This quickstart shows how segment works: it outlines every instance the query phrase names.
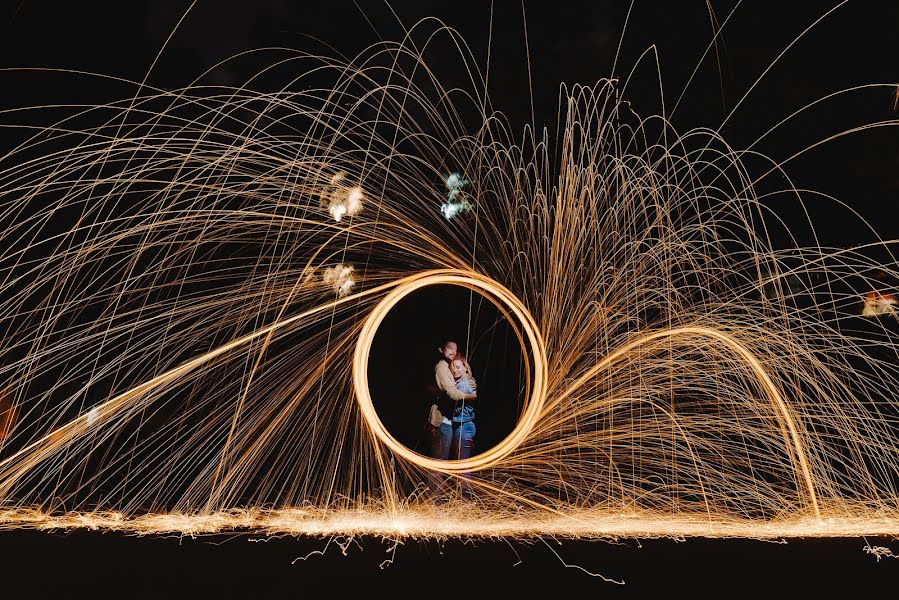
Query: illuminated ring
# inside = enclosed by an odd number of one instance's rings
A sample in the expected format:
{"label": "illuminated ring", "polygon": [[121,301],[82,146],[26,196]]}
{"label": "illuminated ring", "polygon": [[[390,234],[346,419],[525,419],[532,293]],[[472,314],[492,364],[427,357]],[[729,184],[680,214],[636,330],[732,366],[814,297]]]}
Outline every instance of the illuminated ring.
{"label": "illuminated ring", "polygon": [[[354,388],[359,407],[372,434],[397,455],[421,467],[447,473],[471,472],[491,467],[519,446],[532,431],[545,402],[547,371],[545,346],[537,326],[527,309],[514,294],[496,281],[471,271],[445,269],[424,272],[399,280],[396,287],[374,308],[364,324],[357,343],[353,361]],[[412,292],[425,287],[440,284],[458,285],[477,291],[496,304],[505,313],[511,312],[519,322],[530,347],[534,365],[533,382],[522,414],[514,430],[501,442],[484,452],[465,460],[440,460],[418,454],[396,440],[386,429],[377,414],[371,399],[367,377],[369,356],[373,339],[383,319],[397,303]],[[509,311],[504,310],[497,300]]]}

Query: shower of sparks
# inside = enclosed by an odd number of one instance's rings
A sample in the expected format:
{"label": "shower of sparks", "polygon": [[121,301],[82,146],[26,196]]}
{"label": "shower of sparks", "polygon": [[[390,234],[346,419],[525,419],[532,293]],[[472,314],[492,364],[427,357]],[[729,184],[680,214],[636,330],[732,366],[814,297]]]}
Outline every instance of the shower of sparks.
{"label": "shower of sparks", "polygon": [[[446,29],[471,80],[466,94],[450,93],[412,44],[378,43],[348,63],[300,53],[274,59],[266,77],[284,77],[280,91],[194,86],[173,91],[141,85],[126,100],[72,111],[0,157],[0,505],[0,527],[92,527],[130,531],[198,533],[242,529],[315,535],[370,533],[397,536],[561,536],[682,535],[758,537],[899,534],[899,343],[888,319],[860,319],[858,298],[899,281],[891,243],[879,241],[848,249],[775,243],[793,237],[776,211],[792,202],[811,215],[821,198],[790,187],[760,195],[757,185],[787,166],[730,146],[712,127],[681,132],[658,114],[640,118],[626,103],[627,87],[611,79],[569,91],[558,131],[516,136],[490,105],[476,61],[455,33]],[[519,425],[499,444],[463,462],[430,460],[399,444],[379,420],[368,393],[367,356],[381,319],[406,295],[436,284],[461,285],[491,301],[509,319],[525,357]],[[459,478],[468,475],[477,499],[452,519],[433,506],[424,483],[432,470],[443,471],[451,508],[459,498]],[[863,310],[895,311],[887,295],[868,296]],[[409,37],[432,35],[426,20]],[[478,219],[453,219],[477,205]],[[445,180],[446,197],[432,183]]]}

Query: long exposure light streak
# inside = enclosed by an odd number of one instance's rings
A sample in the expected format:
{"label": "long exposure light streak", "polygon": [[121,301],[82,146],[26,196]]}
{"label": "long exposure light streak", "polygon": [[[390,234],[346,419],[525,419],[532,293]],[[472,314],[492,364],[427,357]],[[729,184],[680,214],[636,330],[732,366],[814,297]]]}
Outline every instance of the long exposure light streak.
{"label": "long exposure light streak", "polygon": [[[137,82],[123,100],[94,106],[36,107],[0,112],[0,123],[34,134],[0,158],[0,527],[76,528],[197,534],[238,529],[309,535],[614,537],[623,535],[784,536],[899,534],[899,343],[893,298],[899,276],[893,245],[870,226],[871,240],[850,248],[833,248],[818,239],[813,216],[816,203],[843,206],[834,199],[772,180],[787,168],[752,149],[734,149],[715,127],[679,131],[663,114],[638,116],[627,101],[631,75],[562,90],[558,131],[526,128],[520,137],[492,105],[478,64],[456,31],[426,19],[402,43],[380,42],[348,61],[285,50],[269,50],[269,66],[239,87],[196,84],[170,91]],[[483,299],[508,321],[522,356],[522,373],[517,424],[501,442],[461,461],[440,461],[402,443],[380,418],[368,382],[373,344],[390,311],[431,286],[458,286]],[[448,88],[423,57],[431,44],[447,44],[468,80]],[[439,471],[448,510],[436,506],[426,482]],[[896,82],[865,85],[893,93]],[[463,483],[474,490],[473,502],[460,495]]]}
{"label": "long exposure light streak", "polygon": [[[470,472],[494,465],[526,439],[539,418],[545,399],[546,362],[544,345],[536,325],[524,306],[503,286],[478,274],[459,272],[428,272],[405,279],[372,310],[360,334],[353,360],[353,374],[356,396],[362,413],[373,434],[395,454],[424,468],[445,472]],[[526,389],[531,389],[531,395],[517,426],[507,438],[497,445],[467,460],[438,460],[415,453],[398,442],[382,424],[373,405],[368,387],[368,377],[367,370],[371,345],[379,325],[388,312],[404,297],[420,288],[440,284],[460,285],[497,296],[512,312],[511,316],[523,325],[528,345],[522,348],[523,353],[533,355],[535,364],[533,382],[529,381]]]}

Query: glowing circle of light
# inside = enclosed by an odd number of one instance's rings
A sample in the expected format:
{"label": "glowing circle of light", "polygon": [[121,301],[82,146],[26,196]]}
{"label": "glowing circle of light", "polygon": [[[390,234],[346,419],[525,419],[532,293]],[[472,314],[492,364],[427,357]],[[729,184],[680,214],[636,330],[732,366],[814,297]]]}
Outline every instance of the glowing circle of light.
{"label": "glowing circle of light", "polygon": [[[354,354],[353,367],[354,388],[359,407],[372,435],[400,457],[421,467],[447,473],[471,472],[491,467],[518,447],[529,435],[538,419],[545,402],[547,373],[545,345],[539,330],[528,310],[514,294],[496,281],[474,272],[454,269],[443,269],[420,273],[400,280],[397,286],[374,307],[361,330]],[[498,444],[475,456],[465,460],[442,460],[430,458],[414,452],[394,438],[379,419],[371,398],[368,383],[368,363],[372,342],[383,319],[398,302],[416,290],[439,284],[459,285],[498,299],[519,322],[531,350],[534,364],[533,379],[523,412],[514,430]]]}

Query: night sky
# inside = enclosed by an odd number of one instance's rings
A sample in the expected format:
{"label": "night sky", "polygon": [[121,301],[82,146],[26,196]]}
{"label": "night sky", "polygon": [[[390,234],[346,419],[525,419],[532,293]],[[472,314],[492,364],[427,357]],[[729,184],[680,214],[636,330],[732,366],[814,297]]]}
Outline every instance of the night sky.
{"label": "night sky", "polygon": [[[309,579],[353,572],[353,582],[427,596],[436,585],[446,594],[478,591],[477,577],[523,586],[540,580],[593,587],[593,593],[717,592],[726,597],[814,590],[859,595],[899,581],[899,559],[876,560],[862,551],[865,540],[792,540],[786,546],[755,541],[627,541],[620,545],[581,542],[444,544],[410,542],[397,548],[394,565],[379,570],[390,544],[363,539],[364,552],[353,546],[347,558],[333,544],[324,556],[292,564],[293,559],[325,546],[326,541],[284,539],[252,544],[245,535],[189,539],[144,539],[81,531],[72,533],[0,532],[0,579],[100,592],[212,590],[227,597],[241,589],[307,595]],[[15,0],[0,11],[0,66],[74,69],[141,81],[156,60],[147,83],[164,89],[186,85],[221,60],[249,48],[284,47],[351,56],[380,39],[400,40],[403,27],[433,15],[461,32],[483,70],[489,68],[492,105],[505,113],[518,132],[530,120],[555,132],[560,84],[590,84],[610,75],[630,4],[624,1],[536,2],[499,2],[489,2],[400,1],[390,3],[340,1],[316,3],[264,0],[249,2],[200,0],[189,12],[161,54],[160,49],[190,5],[188,1],[65,2]],[[660,58],[666,108],[685,93],[672,122],[681,132],[699,126],[720,129],[732,146],[743,148],[800,107],[836,91],[862,84],[899,82],[896,42],[899,37],[899,1],[856,1],[839,8],[777,58],[796,37],[838,2],[794,3],[748,0],[742,3],[685,91],[684,86],[712,38],[713,22],[723,23],[736,2],[690,0],[663,3],[637,0],[631,12],[615,75],[623,79],[653,43]],[[883,239],[899,239],[899,131],[894,126],[848,136],[804,154],[787,165],[793,185],[836,196],[874,223]],[[768,137],[755,149],[781,161],[815,142],[858,125],[897,118],[895,90],[876,89],[854,93],[823,103]],[[115,82],[62,73],[0,72],[0,109],[49,103],[98,102],[124,97],[131,88]],[[489,368],[503,358],[517,374],[515,348],[510,349],[504,324],[483,340],[495,317],[486,308],[479,327],[452,316],[437,331],[406,342],[429,349],[443,333],[482,341],[483,350],[472,366],[485,387],[513,407],[518,376],[491,385]],[[811,208],[823,245],[839,247],[872,240],[870,232],[848,220],[846,211],[824,203]],[[637,112],[648,116],[661,107],[654,61],[645,58],[635,72],[628,98]],[[251,57],[210,73],[204,81],[231,86],[243,82],[265,59]],[[1,129],[0,153],[8,150],[26,134],[21,130]],[[606,584],[561,560],[629,583],[623,587]],[[426,56],[435,69],[453,73],[440,52]],[[412,443],[416,434],[412,425],[396,424],[400,436]],[[745,93],[768,67],[768,74],[741,103]],[[899,547],[894,540],[869,540],[873,544]],[[496,415],[497,432],[509,414]],[[410,320],[420,307],[406,306]]]}

